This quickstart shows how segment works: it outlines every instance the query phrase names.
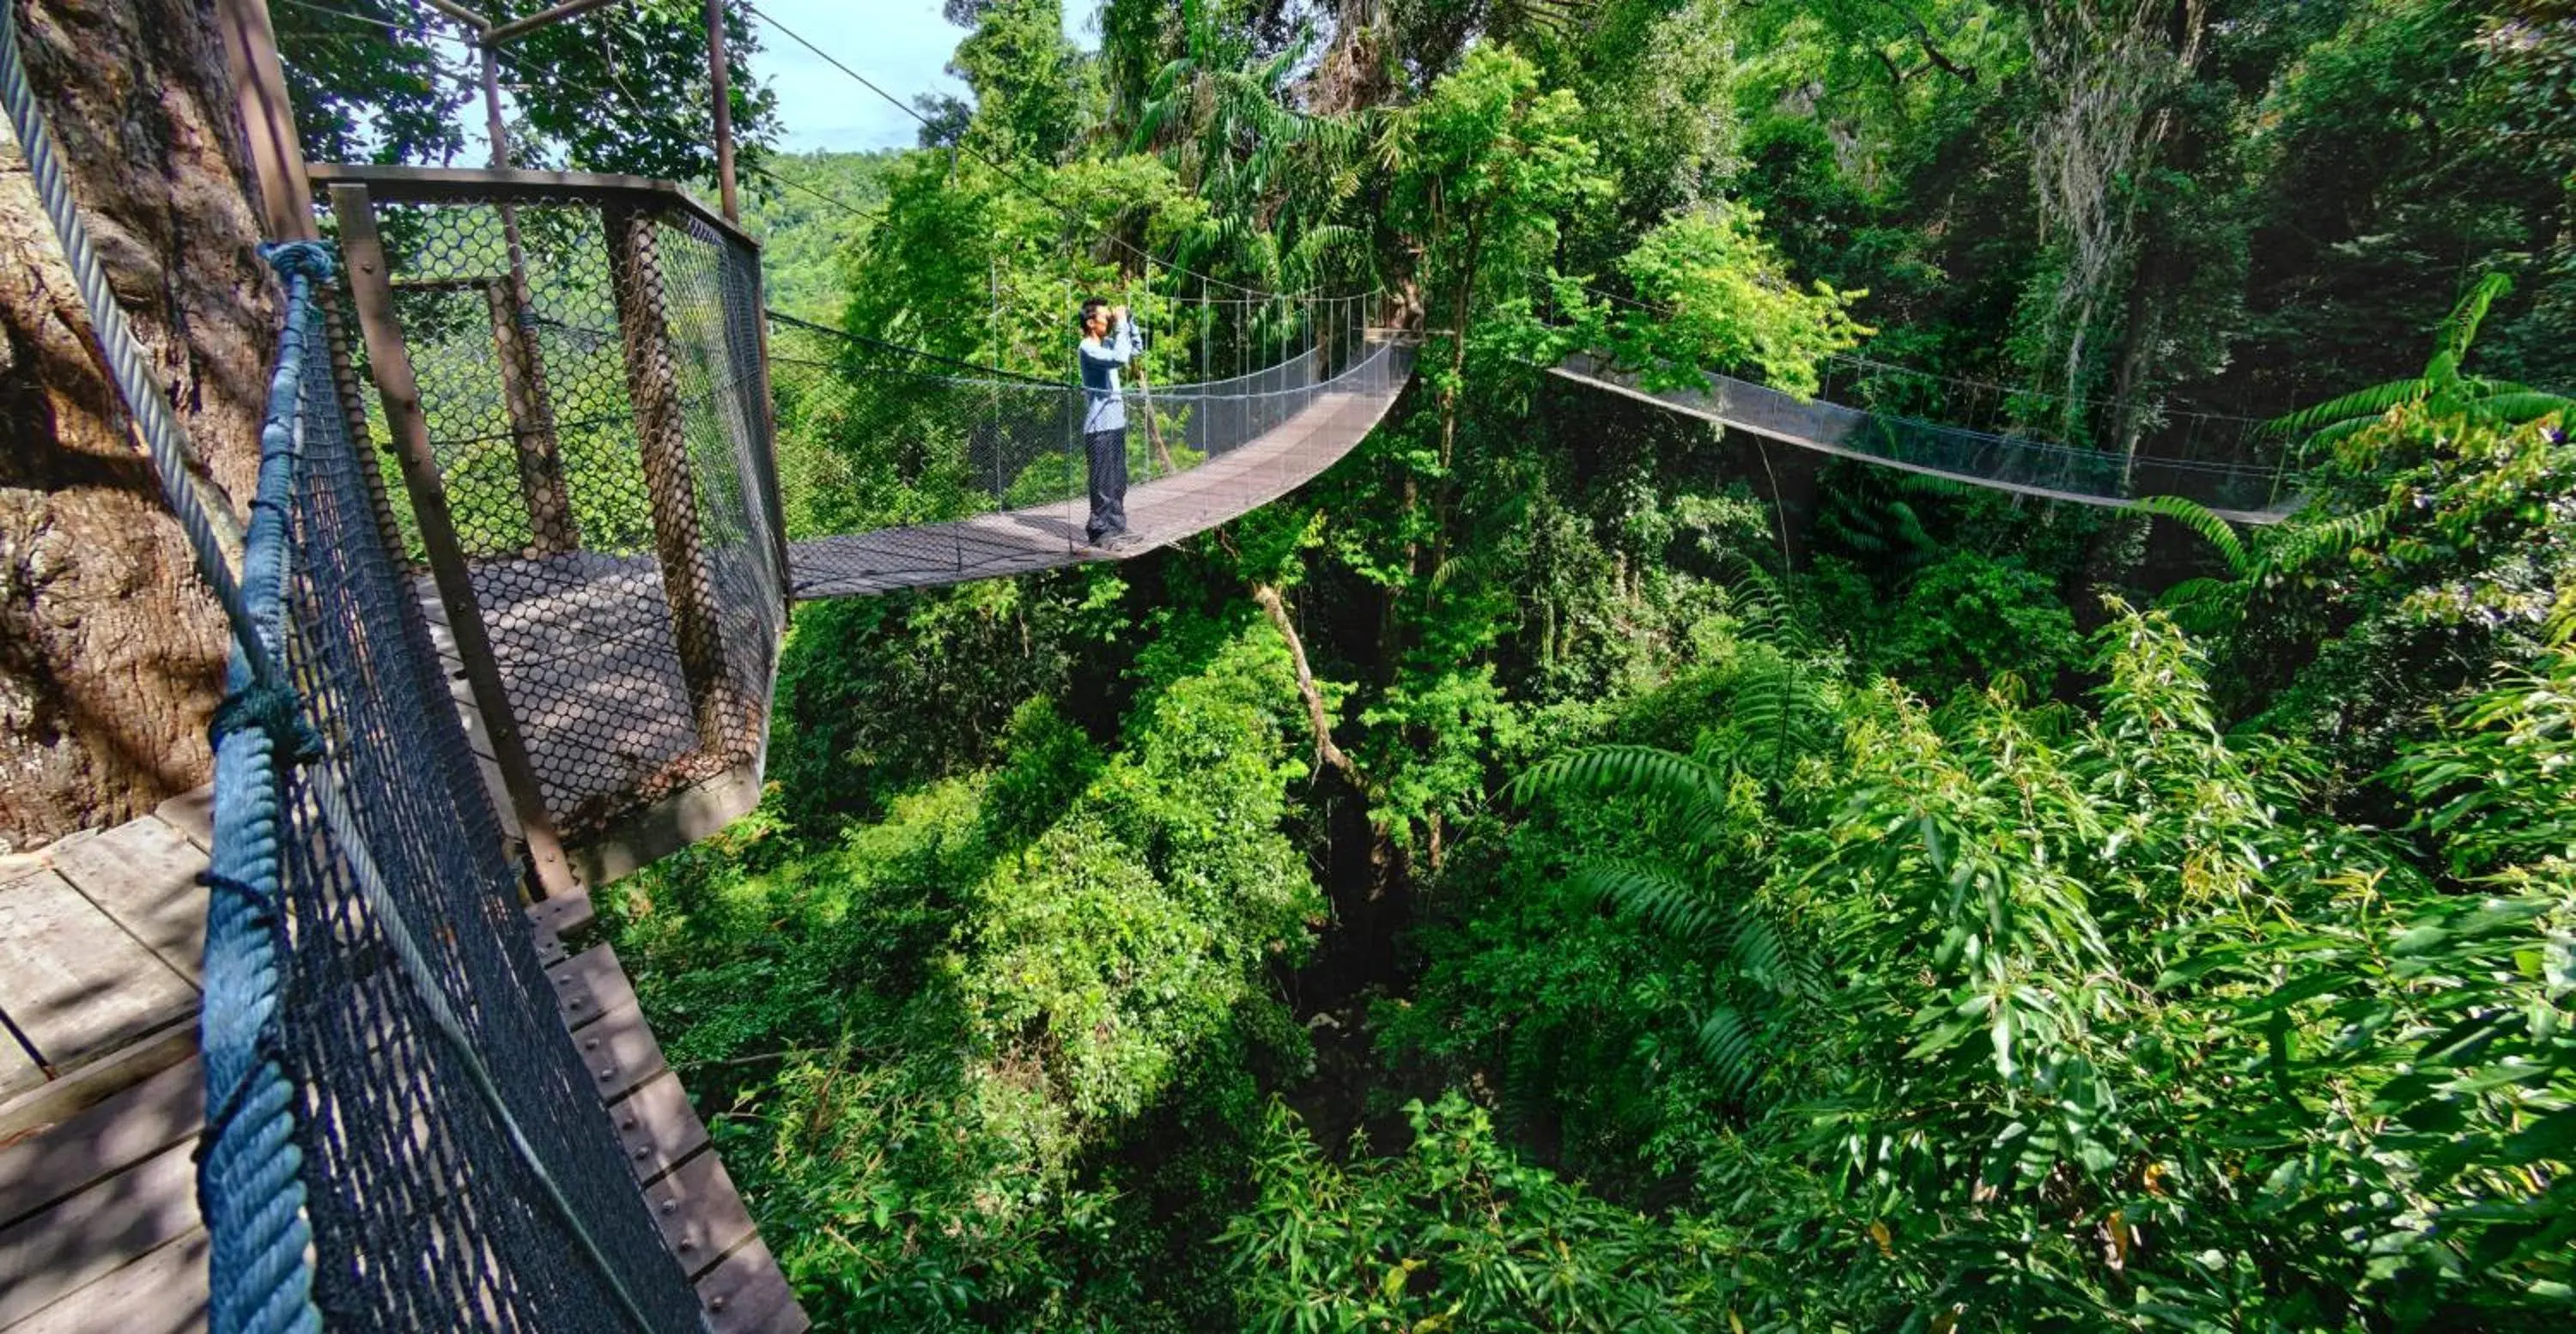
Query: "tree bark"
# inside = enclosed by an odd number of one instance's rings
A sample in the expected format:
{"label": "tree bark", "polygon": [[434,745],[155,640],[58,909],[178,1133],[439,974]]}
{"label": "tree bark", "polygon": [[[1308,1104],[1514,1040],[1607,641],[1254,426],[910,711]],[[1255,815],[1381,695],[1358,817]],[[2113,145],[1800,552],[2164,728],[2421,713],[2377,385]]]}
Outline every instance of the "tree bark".
{"label": "tree bark", "polygon": [[[15,139],[0,127],[0,774],[0,852],[21,851],[85,827],[122,821],[209,779],[205,726],[219,694],[227,645],[222,625],[103,372],[85,315]],[[16,6],[20,43],[111,285],[199,451],[197,466],[226,497],[250,495],[276,308],[275,289],[253,248],[260,236],[233,98],[209,7],[194,0],[0,0]]]}

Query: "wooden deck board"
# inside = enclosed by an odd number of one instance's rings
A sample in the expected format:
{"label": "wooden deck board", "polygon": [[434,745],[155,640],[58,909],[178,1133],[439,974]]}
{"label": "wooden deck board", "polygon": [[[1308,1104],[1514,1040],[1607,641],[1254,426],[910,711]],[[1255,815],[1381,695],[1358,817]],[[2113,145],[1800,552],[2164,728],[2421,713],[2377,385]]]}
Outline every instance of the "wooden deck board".
{"label": "wooden deck board", "polygon": [[0,1029],[0,1100],[46,1083],[46,1076],[34,1057],[12,1033]]}
{"label": "wooden deck board", "polygon": [[57,1068],[97,1055],[192,1014],[197,1003],[197,991],[185,978],[165,964],[50,868],[0,886],[0,1012],[32,1044],[41,1060]]}
{"label": "wooden deck board", "polygon": [[194,1141],[203,1120],[202,1065],[193,1057],[51,1127],[46,1134],[0,1148],[0,1228],[9,1227],[45,1212],[100,1181],[177,1144]]}
{"label": "wooden deck board", "polygon": [[640,1009],[630,1005],[612,1011],[574,1036],[584,1064],[593,1077],[593,1086],[604,1100],[612,1101],[668,1068]]}
{"label": "wooden deck board", "polygon": [[566,1025],[576,1033],[604,1017],[636,1004],[635,993],[612,946],[602,943],[547,969],[557,991],[558,1005]]}
{"label": "wooden deck board", "polygon": [[648,1184],[706,1148],[711,1137],[688,1100],[677,1074],[667,1070],[637,1087],[631,1095],[611,1108],[612,1121],[637,1177]]}
{"label": "wooden deck board", "polygon": [[67,847],[53,858],[53,868],[86,898],[150,950],[164,964],[194,985],[198,982],[204,947],[206,900],[198,878],[207,865],[207,853],[165,821],[147,815]]}
{"label": "wooden deck board", "polygon": [[717,1153],[700,1152],[646,1189],[646,1198],[670,1248],[693,1282],[739,1245],[756,1234],[755,1227]]}
{"label": "wooden deck board", "polygon": [[192,1141],[173,1145],[94,1184],[59,1205],[0,1230],[0,1331],[198,1228]]}
{"label": "wooden deck board", "polygon": [[207,1328],[209,1235],[202,1226],[192,1228],[146,1255],[68,1293],[20,1323],[7,1326],[4,1334],[197,1334]]}
{"label": "wooden deck board", "polygon": [[793,1303],[792,1292],[769,1249],[755,1236],[700,1279],[697,1289],[712,1334],[785,1334],[807,1328],[809,1323]]}

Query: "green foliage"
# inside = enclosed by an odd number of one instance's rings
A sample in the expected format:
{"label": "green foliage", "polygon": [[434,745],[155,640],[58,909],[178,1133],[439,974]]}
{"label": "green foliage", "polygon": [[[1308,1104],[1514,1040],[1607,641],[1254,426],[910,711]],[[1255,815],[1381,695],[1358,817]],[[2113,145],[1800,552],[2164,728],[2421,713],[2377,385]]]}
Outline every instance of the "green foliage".
{"label": "green foliage", "polygon": [[[971,32],[957,47],[948,72],[968,83],[975,103],[962,135],[965,142],[990,155],[1049,163],[1061,160],[1096,116],[1096,75],[1089,61],[1064,38],[1062,0],[981,0],[964,10]],[[947,147],[926,141],[924,147]]]}
{"label": "green foliage", "polygon": [[773,713],[768,774],[778,787],[777,809],[792,829],[827,836],[849,817],[882,817],[891,798],[926,783],[972,773],[994,761],[1018,704],[1032,698],[1055,698],[1067,688],[1078,661],[1117,636],[1120,582],[1112,573],[1088,569],[1046,579],[961,585],[957,589],[808,603],[798,608],[782,657]]}
{"label": "green foliage", "polygon": [[1698,386],[1702,369],[1757,371],[1764,382],[1794,394],[1811,395],[1818,389],[1817,367],[1827,356],[1851,348],[1873,331],[1852,320],[1847,308],[1867,292],[1839,292],[1820,283],[1803,294],[1790,284],[1778,256],[1756,231],[1761,215],[1717,199],[1671,218],[1649,234],[1618,263],[1642,299],[1657,308],[1649,315],[1630,314],[1617,321],[1613,345],[1622,360],[1647,365],[1649,385]]}
{"label": "green foliage", "polygon": [[[704,7],[700,0],[636,0],[563,20],[512,42],[500,52],[500,74],[515,114],[509,128],[514,165],[623,173],[683,181],[712,181],[715,170]],[[428,17],[422,7],[379,0],[356,0],[344,6],[281,5],[274,19],[305,154],[310,160],[449,165],[464,148],[463,125],[484,126],[477,56],[429,36],[464,36],[462,26]],[[750,71],[761,40],[744,4],[726,6],[732,125],[746,163],[758,164],[778,131],[775,95]],[[549,8],[545,0],[491,0],[470,7],[499,25]]]}
{"label": "green foliage", "polygon": [[862,243],[871,222],[850,210],[879,208],[886,200],[888,176],[898,158],[892,153],[815,152],[772,155],[745,183],[743,225],[763,239],[762,268],[769,307],[812,322],[830,324],[838,319],[848,299],[841,257]]}
{"label": "green foliage", "polygon": [[1977,688],[2007,673],[2038,694],[2052,693],[2059,674],[2077,667],[2083,655],[2074,620],[2051,579],[2018,563],[1960,550],[1928,566],[1907,583],[1902,601],[1890,611],[1890,626],[1875,638],[1872,665],[1920,689],[1944,695],[1957,686]]}
{"label": "green foliage", "polygon": [[1526,1165],[1496,1140],[1486,1114],[1453,1095],[1432,1106],[1408,1105],[1413,1141],[1403,1157],[1351,1173],[1332,1165],[1285,1109],[1273,1105],[1251,1159],[1257,1199],[1218,1240],[1229,1249],[1242,1329],[1263,1331],[1459,1330],[1676,1331],[1719,1328],[1757,1255],[1741,1236],[1685,1222],[1665,1224],[1599,1200],[1545,1170]]}
{"label": "green foliage", "polygon": [[1283,742],[1286,658],[1265,626],[1178,624],[1137,665],[1147,684],[1123,727],[1124,747],[1105,752],[1042,700],[1019,709],[998,741],[999,764],[880,798],[885,819],[805,842],[758,818],[641,876],[610,909],[647,1007],[818,1325],[1007,1329],[1119,1310],[1117,1292],[1069,1289],[1063,1276],[1118,1253],[1118,1198],[1079,1177],[1081,1158],[1168,1102],[1214,1096],[1263,1050],[1292,1060],[1297,1040],[1262,983],[1274,958],[1295,958],[1319,904],[1300,857],[1280,831],[1300,765]]}
{"label": "green foliage", "polygon": [[[1063,47],[1053,3],[954,4],[977,104],[942,124],[1042,188],[1034,200],[973,154],[908,153],[844,188],[888,214],[839,250],[846,327],[975,364],[1061,381],[1072,296],[1125,297],[1172,346],[1248,357],[1287,338],[1275,304],[1219,320],[1102,234],[1247,284],[1389,283],[1389,317],[1428,333],[1420,386],[1341,467],[1230,530],[1108,572],[802,610],[782,679],[770,807],[609,904],[646,1002],[819,1325],[852,1328],[1657,1329],[2556,1329],[2569,1314],[2575,665],[2564,646],[2576,473],[2549,384],[2565,366],[2564,161],[2541,144],[2559,108],[2548,35],[2433,0],[2137,7],[1953,0],[1729,6],[1687,0],[1343,6],[1311,29],[1293,5],[1116,2],[1096,64]],[[1666,377],[1720,365],[1806,393],[1868,326],[1882,362],[1834,392],[1876,408],[2217,460],[2204,426],[2303,400],[2309,510],[2259,534],[2179,500],[2146,507],[2209,540],[2216,565],[2152,614],[2067,606],[2072,589],[2139,582],[2126,522],[1849,466],[1784,476],[1738,440],[1553,386],[1534,371],[1579,336]],[[898,393],[858,410],[783,380],[779,411],[800,534],[1061,495],[1058,462],[968,478],[960,426]],[[2531,299],[2478,287],[2421,375],[2379,391],[2466,272],[2514,273]],[[1276,591],[1316,679],[1310,720],[1275,627],[1242,604],[1247,581]],[[1383,1069],[1332,1037],[1362,1008]],[[1326,1124],[1376,1136],[1317,1146],[1281,1101]],[[1310,774],[1327,738],[1350,766]]]}
{"label": "green foliage", "polygon": [[[2236,750],[2217,736],[2196,650],[2169,626],[2122,612],[2104,635],[2099,711],[2027,708],[2000,694],[1959,697],[1937,714],[1894,691],[1846,707],[1839,756],[1775,795],[1722,789],[1701,762],[1635,750],[1584,751],[1543,769],[1532,785],[1604,802],[1602,829],[1644,828],[1649,859],[1595,876],[1683,952],[1703,959],[1716,994],[1770,991],[1779,959],[1806,957],[1829,982],[1764,1025],[1742,1006],[1706,1007],[1690,1043],[1659,1049],[1691,1069],[1645,1076],[1670,1087],[1627,1152],[1685,1156],[1707,1226],[1772,1239],[1773,1274],[1745,1306],[1787,1327],[1935,1318],[1965,1329],[2226,1322],[2285,1327],[2540,1327],[2564,1315],[2568,1217],[2558,1125],[2568,1104],[2569,890],[2551,833],[2509,850],[2462,845],[2481,861],[2540,857],[2509,900],[2452,901],[2367,836],[2289,817],[2301,794],[2287,757]],[[2464,718],[2501,744],[2563,726],[2559,701],[2520,689],[2521,713]],[[1753,950],[1719,930],[1721,904],[1765,904],[1800,944]],[[1564,1024],[1544,990],[1486,1001],[1504,1026]],[[2464,754],[2435,748],[2409,769],[2433,793],[2460,782]],[[1618,793],[1652,793],[1687,817],[1638,819]],[[2564,782],[2502,788],[2517,805],[2563,802]],[[2464,828],[2461,812],[2435,816],[2428,833]],[[1471,952],[1454,966],[1482,970],[1503,959]],[[1752,1078],[1765,1096],[1735,1101]]]}

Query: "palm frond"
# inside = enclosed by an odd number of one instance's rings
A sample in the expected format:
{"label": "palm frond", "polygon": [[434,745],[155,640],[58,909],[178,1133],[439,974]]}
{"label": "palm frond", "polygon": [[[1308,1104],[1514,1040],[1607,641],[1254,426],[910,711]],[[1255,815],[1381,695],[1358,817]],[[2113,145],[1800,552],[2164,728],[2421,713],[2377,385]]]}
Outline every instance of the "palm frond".
{"label": "palm frond", "polygon": [[2491,272],[2483,276],[2446,319],[2439,333],[2437,357],[2446,354],[2454,364],[2464,361],[2482,323],[2493,303],[2511,290],[2511,279],[2503,272]]}
{"label": "palm frond", "polygon": [[2265,554],[2257,575],[2299,569],[2324,560],[2340,559],[2362,544],[2383,536],[2398,516],[2399,507],[2394,501],[2336,517],[2329,521],[2289,532]]}
{"label": "palm frond", "polygon": [[2489,420],[2512,425],[2524,425],[2555,414],[2566,414],[2576,409],[2576,399],[2532,390],[2516,390],[2509,392],[2492,393],[2478,400],[2475,407],[2478,413]]}
{"label": "palm frond", "polygon": [[2263,425],[2262,435],[2277,437],[2308,435],[2331,426],[2375,419],[2397,406],[2424,401],[2436,388],[2430,379],[2416,376],[2355,391],[2317,405],[2289,413]]}

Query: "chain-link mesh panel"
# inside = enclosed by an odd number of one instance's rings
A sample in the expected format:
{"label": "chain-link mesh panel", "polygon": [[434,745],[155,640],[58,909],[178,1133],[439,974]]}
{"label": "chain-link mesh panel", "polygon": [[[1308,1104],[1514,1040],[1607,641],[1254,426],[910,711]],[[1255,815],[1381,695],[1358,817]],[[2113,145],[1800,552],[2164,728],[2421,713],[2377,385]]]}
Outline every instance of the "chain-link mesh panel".
{"label": "chain-link mesh panel", "polygon": [[[318,1301],[333,1328],[379,1330],[632,1331],[615,1290],[622,1287],[658,1331],[702,1329],[697,1303],[652,1221],[519,916],[520,883],[446,685],[410,570],[387,538],[392,515],[329,374],[307,376],[299,416],[304,465],[296,496],[288,623],[291,672],[319,747],[318,764],[350,798],[360,839],[394,893],[389,908],[426,951],[432,977],[409,978],[394,964],[391,938],[353,879],[351,853],[324,830],[306,768],[286,792],[283,934],[289,951],[283,1060],[304,1094],[297,1110],[314,1241]],[[512,1143],[456,1049],[437,1035],[421,986],[442,992],[534,1152],[608,1259],[608,1273],[593,1265]]]}
{"label": "chain-link mesh panel", "polygon": [[[377,187],[376,204],[401,336],[414,369],[436,467],[506,694],[557,832],[575,842],[684,785],[759,761],[784,603],[761,368],[757,251],[688,212],[624,198],[494,197],[463,202],[400,203],[398,187]],[[426,563],[415,516],[405,515],[414,564]]]}

